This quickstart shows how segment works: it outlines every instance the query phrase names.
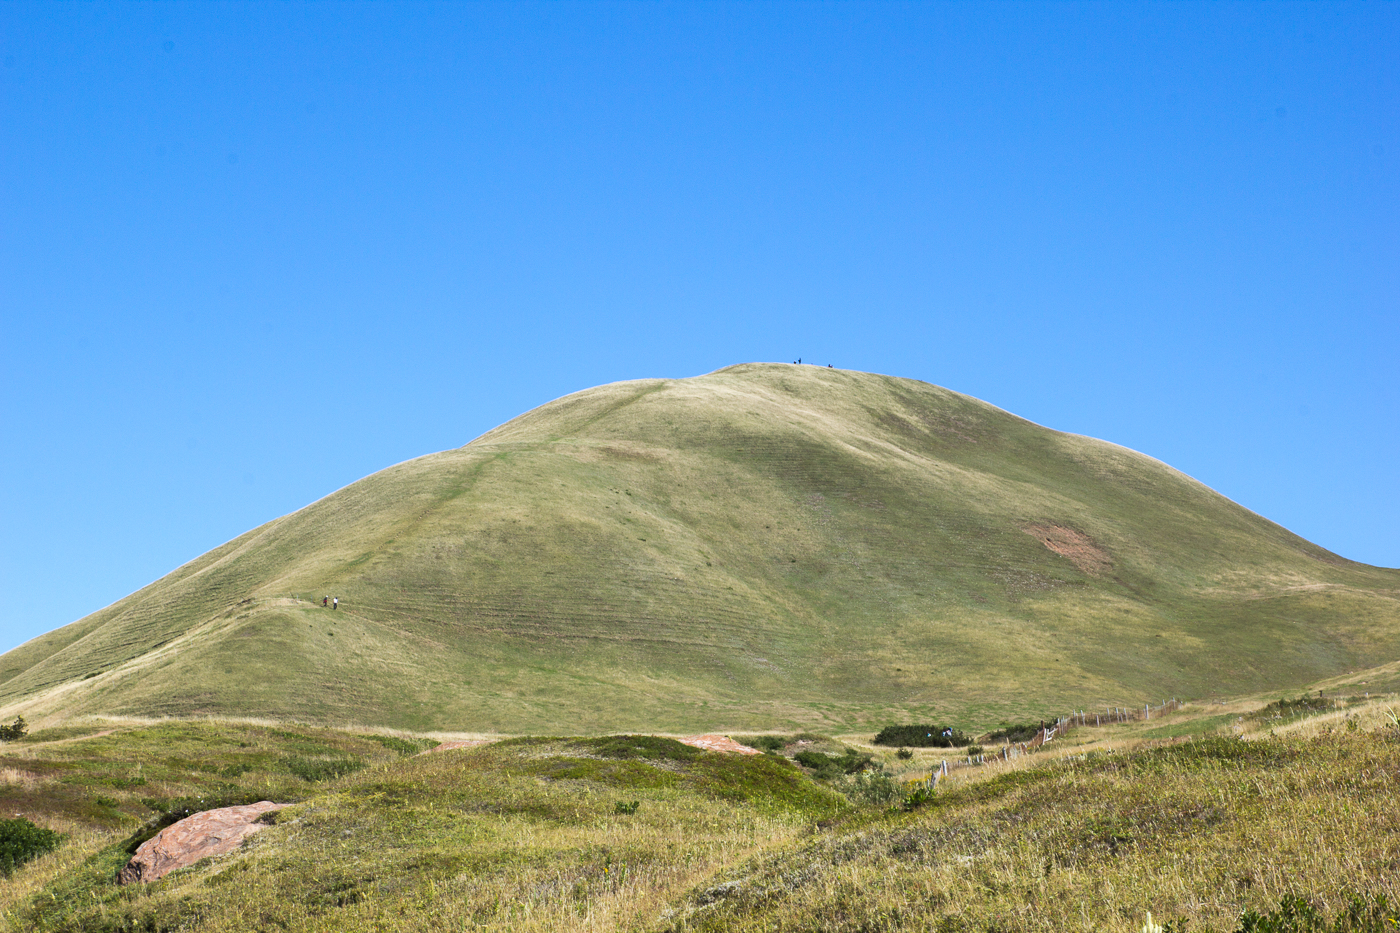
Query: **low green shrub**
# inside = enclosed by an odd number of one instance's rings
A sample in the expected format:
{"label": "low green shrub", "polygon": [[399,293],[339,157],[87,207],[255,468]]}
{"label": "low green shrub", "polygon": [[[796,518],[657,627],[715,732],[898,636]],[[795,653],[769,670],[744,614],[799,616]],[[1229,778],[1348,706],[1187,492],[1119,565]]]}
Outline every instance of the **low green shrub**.
{"label": "low green shrub", "polygon": [[703,754],[701,750],[669,738],[645,735],[615,735],[574,741],[571,746],[605,758],[689,761],[699,758]]}
{"label": "low green shrub", "polygon": [[908,791],[901,805],[901,809],[906,812],[912,812],[935,799],[935,792],[932,785],[925,783],[920,783]]}
{"label": "low green shrub", "polygon": [[1236,933],[1380,933],[1392,931],[1400,926],[1400,909],[1391,906],[1383,893],[1370,897],[1353,894],[1347,908],[1328,921],[1307,899],[1296,895],[1283,898],[1278,909],[1263,914],[1248,909],[1241,914]]}
{"label": "low green shrub", "polygon": [[[1303,695],[1296,698],[1281,698],[1249,714],[1249,718],[1264,721],[1301,718],[1310,715],[1334,710],[1337,706],[1338,698],[1327,698],[1320,696]],[[1344,707],[1350,705],[1359,698],[1350,698],[1341,702]]]}
{"label": "low green shrub", "polygon": [[638,810],[641,801],[635,800],[629,802],[618,800],[615,805],[615,812],[624,815],[634,815]]}
{"label": "low green shrub", "polygon": [[843,777],[835,787],[849,799],[854,802],[873,805],[884,805],[889,804],[900,798],[903,791],[900,785],[882,770],[867,770]]}
{"label": "low green shrub", "polygon": [[27,723],[22,717],[17,716],[13,723],[7,726],[0,726],[0,741],[8,742],[24,738],[28,733]]}
{"label": "low green shrub", "polygon": [[969,745],[972,739],[958,729],[945,725],[905,725],[901,726],[891,725],[883,728],[874,739],[874,744],[886,746],[939,747],[944,748]]}
{"label": "low green shrub", "polygon": [[370,734],[364,737],[375,742],[387,749],[396,752],[402,756],[416,754],[436,747],[442,743],[430,739],[408,740],[393,736]]}
{"label": "low green shrub", "polygon": [[1027,742],[1033,739],[1042,727],[1042,721],[1037,720],[1018,723],[1009,723],[1003,722],[999,728],[986,736],[986,741],[997,743],[1012,743]]}
{"label": "low green shrub", "polygon": [[834,780],[844,775],[857,773],[871,767],[873,755],[847,748],[841,756],[833,756],[818,751],[808,750],[797,753],[794,758],[800,765],[814,772],[814,777],[823,780]]}
{"label": "low green shrub", "polygon": [[361,769],[366,766],[363,760],[353,755],[336,758],[319,758],[291,757],[284,759],[282,763],[285,770],[305,781],[316,783],[339,777]]}
{"label": "low green shrub", "polygon": [[12,819],[0,820],[0,877],[8,877],[13,871],[27,862],[56,848],[63,838],[59,833],[36,825],[27,819],[20,817]]}
{"label": "low green shrub", "polygon": [[909,748],[902,747],[897,751],[896,756],[898,759],[907,761],[912,759],[914,754]]}
{"label": "low green shrub", "polygon": [[783,737],[775,735],[758,735],[756,736],[730,736],[735,741],[753,748],[772,754],[780,752],[787,744]]}

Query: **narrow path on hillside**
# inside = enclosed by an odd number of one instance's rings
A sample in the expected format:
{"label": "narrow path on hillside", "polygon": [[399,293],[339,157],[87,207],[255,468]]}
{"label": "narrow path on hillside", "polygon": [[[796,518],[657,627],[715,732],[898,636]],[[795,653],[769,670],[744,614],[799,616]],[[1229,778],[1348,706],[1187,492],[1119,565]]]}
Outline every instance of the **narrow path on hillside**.
{"label": "narrow path on hillside", "polygon": [[113,729],[108,729],[101,731],[86,735],[35,743],[27,743],[15,750],[24,750],[49,747],[59,744],[65,744],[87,740],[93,738],[107,736],[112,734],[117,730]]}

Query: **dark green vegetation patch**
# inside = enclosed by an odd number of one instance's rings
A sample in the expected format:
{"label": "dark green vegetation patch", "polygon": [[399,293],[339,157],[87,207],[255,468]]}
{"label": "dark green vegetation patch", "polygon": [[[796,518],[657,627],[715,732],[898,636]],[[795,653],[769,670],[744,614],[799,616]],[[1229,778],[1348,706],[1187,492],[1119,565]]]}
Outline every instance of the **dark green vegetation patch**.
{"label": "dark green vegetation patch", "polygon": [[800,751],[793,757],[796,762],[812,772],[814,777],[823,780],[833,780],[844,775],[853,774],[872,768],[873,755],[859,752],[854,749],[847,748],[841,756],[830,755],[819,751]]}
{"label": "dark green vegetation patch", "polygon": [[624,759],[648,759],[662,761],[693,761],[705,754],[701,750],[670,738],[642,735],[621,735],[579,740],[572,743],[571,747],[607,758]]}
{"label": "dark green vegetation patch", "polygon": [[1296,895],[1284,897],[1276,909],[1267,911],[1245,910],[1241,916],[1235,933],[1391,933],[1400,927],[1400,907],[1392,906],[1388,897],[1383,893],[1366,896],[1353,894],[1347,899],[1345,907],[1330,916],[1307,899]]}
{"label": "dark green vegetation patch", "polygon": [[16,868],[31,860],[56,848],[63,838],[60,833],[37,826],[26,818],[0,819],[0,876],[8,877]]}
{"label": "dark green vegetation patch", "polygon": [[1315,715],[1349,707],[1361,701],[1362,697],[1325,697],[1320,694],[1316,696],[1307,694],[1294,698],[1283,698],[1272,702],[1248,715],[1250,719],[1269,723],[1293,721]]}
{"label": "dark green vegetation patch", "polygon": [[1003,723],[996,729],[985,736],[985,740],[991,743],[1022,743],[1032,741],[1045,725],[1045,719],[1024,721],[1019,723]]}
{"label": "dark green vegetation patch", "polygon": [[9,725],[0,725],[0,742],[9,742],[18,740],[24,738],[28,733],[28,727],[23,717],[18,717]]}
{"label": "dark green vegetation patch", "polygon": [[946,725],[890,725],[883,728],[874,738],[874,744],[893,747],[937,747],[946,748],[968,746],[973,740],[960,730]]}

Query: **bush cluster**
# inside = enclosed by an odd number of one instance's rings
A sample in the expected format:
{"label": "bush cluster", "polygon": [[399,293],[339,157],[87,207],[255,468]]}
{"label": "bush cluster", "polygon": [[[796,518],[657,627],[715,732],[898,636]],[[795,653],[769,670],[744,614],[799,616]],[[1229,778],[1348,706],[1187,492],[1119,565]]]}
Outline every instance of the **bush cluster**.
{"label": "bush cluster", "polygon": [[1020,723],[1002,723],[1001,727],[987,735],[986,740],[993,743],[1002,742],[1010,743],[1027,742],[1033,739],[1043,726],[1039,719]]}
{"label": "bush cluster", "polygon": [[1400,927],[1400,909],[1391,906],[1384,894],[1369,897],[1353,895],[1348,906],[1329,922],[1307,899],[1295,895],[1283,898],[1278,909],[1262,914],[1253,910],[1246,910],[1241,916],[1236,933],[1381,933]]}
{"label": "bush cluster", "polygon": [[22,717],[17,716],[13,724],[6,726],[0,726],[0,740],[5,742],[17,740],[26,736],[28,732],[27,724]]}
{"label": "bush cluster", "polygon": [[969,745],[972,739],[960,730],[944,725],[891,725],[883,728],[874,739],[874,744],[888,746],[937,747],[944,748]]}
{"label": "bush cluster", "polygon": [[1271,703],[1249,715],[1252,719],[1266,720],[1299,717],[1331,710],[1335,707],[1335,700],[1319,696],[1303,695],[1293,699],[1284,698]]}
{"label": "bush cluster", "polygon": [[780,753],[787,743],[783,737],[775,735],[762,735],[751,737],[741,737],[735,740],[770,754]]}
{"label": "bush cluster", "polygon": [[58,846],[62,837],[57,832],[37,826],[26,818],[0,820],[0,877],[8,877],[14,870],[30,860],[50,851]]}
{"label": "bush cluster", "polygon": [[808,750],[797,753],[794,758],[799,764],[813,772],[813,776],[822,780],[834,780],[848,774],[853,774],[865,770],[871,766],[873,755],[846,748],[841,756],[833,756],[814,750]]}

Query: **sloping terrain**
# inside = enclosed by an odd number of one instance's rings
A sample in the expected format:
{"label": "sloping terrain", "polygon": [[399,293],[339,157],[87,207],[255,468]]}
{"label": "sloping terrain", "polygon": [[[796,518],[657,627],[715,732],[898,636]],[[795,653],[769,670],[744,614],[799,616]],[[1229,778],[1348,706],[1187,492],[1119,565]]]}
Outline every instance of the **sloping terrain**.
{"label": "sloping terrain", "polygon": [[[396,465],[233,540],[112,606],[0,657],[0,713],[252,716],[425,729],[574,732],[811,726],[835,732],[935,714],[976,726],[1044,710],[1288,688],[1400,659],[1400,572],[1351,563],[1242,508],[1160,462],[1102,441],[1055,432],[968,397],[918,381],[813,367],[750,363],[692,379],[625,382],[573,394],[521,416],[463,447]],[[321,608],[323,594],[339,595],[339,610]]]}
{"label": "sloping terrain", "polygon": [[[934,788],[900,786],[879,770],[898,761],[893,750],[876,750],[875,770],[825,779],[784,756],[717,754],[654,736],[534,737],[421,754],[423,739],[215,721],[103,725],[97,736],[55,729],[0,748],[0,805],[63,834],[0,873],[0,930],[47,933],[149,930],[237,933],[251,929],[323,933],[363,931],[805,931],[1142,931],[1150,914],[1169,929],[1224,933],[1384,933],[1400,923],[1400,732],[1389,704],[1331,697],[1341,706],[1284,724],[1258,720],[1247,738],[1211,733],[1208,706],[1172,718],[1195,737],[1133,748],[1130,725],[1091,728],[1011,762],[961,770]],[[148,882],[119,886],[116,876],[145,838],[190,812],[256,801],[287,803],[238,849]]]}

